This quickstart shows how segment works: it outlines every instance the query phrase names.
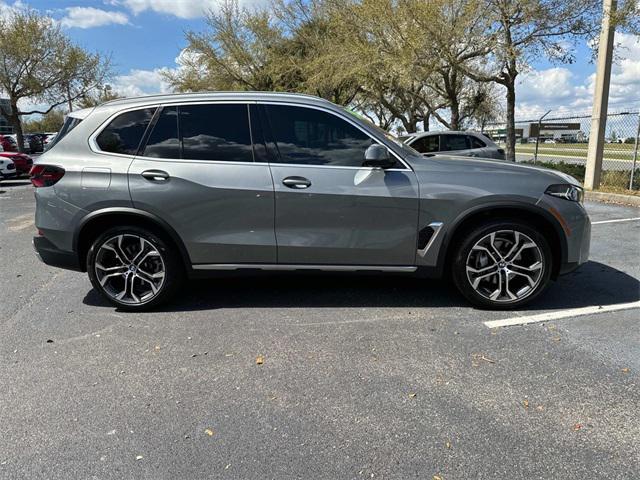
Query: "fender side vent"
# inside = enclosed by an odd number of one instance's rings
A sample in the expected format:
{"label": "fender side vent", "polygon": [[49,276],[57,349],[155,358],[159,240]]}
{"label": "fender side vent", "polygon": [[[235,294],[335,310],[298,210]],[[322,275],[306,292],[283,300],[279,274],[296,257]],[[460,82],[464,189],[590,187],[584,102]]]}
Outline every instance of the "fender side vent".
{"label": "fender side vent", "polygon": [[430,226],[428,226],[419,231],[418,238],[418,249],[421,250],[425,249],[434,233],[434,229]]}

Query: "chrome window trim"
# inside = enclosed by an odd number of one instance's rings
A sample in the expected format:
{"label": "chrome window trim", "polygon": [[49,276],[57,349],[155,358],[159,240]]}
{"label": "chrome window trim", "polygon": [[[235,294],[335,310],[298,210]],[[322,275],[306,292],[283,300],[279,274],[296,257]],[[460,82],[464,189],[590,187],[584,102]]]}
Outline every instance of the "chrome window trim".
{"label": "chrome window trim", "polygon": [[[389,171],[413,171],[404,160],[399,155],[383,142],[379,138],[375,137],[348,115],[340,113],[328,108],[316,105],[312,105],[287,101],[282,102],[269,100],[259,100],[255,102],[259,105],[281,105],[298,107],[309,108],[325,112],[333,115],[345,121],[355,127],[370,138],[374,142],[385,147],[405,168],[385,169]],[[313,167],[338,168],[345,168],[360,169],[364,167],[340,166],[314,165],[291,163],[273,163],[270,165],[290,165],[301,166],[305,165]]]}
{"label": "chrome window trim", "polygon": [[100,134],[117,116],[131,111],[168,106],[211,104],[242,104],[249,105],[254,104],[258,105],[263,104],[283,105],[307,108],[323,111],[346,121],[369,137],[374,142],[385,147],[405,168],[399,168],[385,169],[385,171],[413,171],[410,167],[397,153],[378,138],[374,136],[346,114],[342,114],[325,107],[288,101],[283,102],[277,101],[247,100],[219,100],[182,101],[168,102],[155,102],[145,105],[139,105],[119,110],[106,118],[90,136],[88,140],[90,150],[94,153],[102,155],[115,156],[130,159],[136,158],[141,160],[175,162],[239,165],[266,165],[277,166],[282,165],[313,168],[347,169],[352,170],[372,169],[376,167],[329,165],[318,165],[283,163],[253,162],[240,162],[209,160],[175,159],[149,157],[142,155],[121,154],[102,151],[97,144],[96,139]]}
{"label": "chrome window trim", "polygon": [[[209,104],[219,103],[230,104],[243,104],[248,106],[257,102],[253,101],[239,101],[209,100],[211,101],[175,102],[154,102],[149,104],[126,108],[115,112],[103,121],[89,137],[88,141],[90,150],[94,153],[103,155],[116,156],[130,159],[134,158],[153,160],[161,160],[154,157],[148,157],[140,155],[121,154],[102,151],[99,147],[96,141],[97,138],[117,116],[131,111],[170,106]],[[223,162],[212,160],[194,160],[172,159],[161,159],[163,160],[178,161],[187,161],[204,162],[221,163]],[[240,164],[250,164],[255,162],[232,162]]]}

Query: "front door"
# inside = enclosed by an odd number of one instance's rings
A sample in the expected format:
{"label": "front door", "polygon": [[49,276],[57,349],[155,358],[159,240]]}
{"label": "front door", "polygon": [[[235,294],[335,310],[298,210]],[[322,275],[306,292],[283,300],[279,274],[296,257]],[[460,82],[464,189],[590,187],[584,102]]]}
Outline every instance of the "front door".
{"label": "front door", "polygon": [[274,195],[271,174],[267,163],[255,161],[249,124],[249,106],[245,104],[210,103],[165,106],[157,117],[141,156],[135,158],[129,169],[129,182],[132,199],[135,207],[154,213],[172,226],[184,242],[193,264],[213,264],[276,263],[276,252],[274,226]]}
{"label": "front door", "polygon": [[415,173],[399,161],[394,168],[382,170],[362,166],[365,151],[375,140],[354,122],[335,113],[310,107],[272,104],[264,104],[261,109],[265,133],[269,143],[275,151],[271,164],[275,193],[275,226],[279,264],[411,266],[415,264],[418,214],[418,188]]}

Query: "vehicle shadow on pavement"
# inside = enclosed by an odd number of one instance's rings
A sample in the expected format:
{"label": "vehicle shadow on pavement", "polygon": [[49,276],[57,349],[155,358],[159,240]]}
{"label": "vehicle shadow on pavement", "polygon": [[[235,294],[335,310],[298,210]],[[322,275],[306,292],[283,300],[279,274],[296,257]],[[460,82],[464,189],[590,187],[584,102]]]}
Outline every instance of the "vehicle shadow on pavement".
{"label": "vehicle shadow on pavement", "polygon": [[[464,307],[469,305],[450,282],[443,280],[432,280],[397,274],[388,274],[276,273],[244,273],[230,272],[219,274],[215,279],[189,281],[174,300],[155,310],[172,312],[206,310],[220,308],[290,308],[323,307],[412,307],[427,308]],[[576,271],[560,278],[537,300],[520,310],[537,310],[560,309],[631,302],[640,299],[640,282],[626,273],[597,262],[589,262]],[[84,300],[85,304],[93,306],[110,306],[95,290],[90,290]]]}
{"label": "vehicle shadow on pavement", "polygon": [[5,180],[1,182],[0,183],[0,194],[5,193],[7,193],[6,192],[5,188],[18,187],[23,186],[30,185],[30,181],[28,178],[23,180],[19,179]]}

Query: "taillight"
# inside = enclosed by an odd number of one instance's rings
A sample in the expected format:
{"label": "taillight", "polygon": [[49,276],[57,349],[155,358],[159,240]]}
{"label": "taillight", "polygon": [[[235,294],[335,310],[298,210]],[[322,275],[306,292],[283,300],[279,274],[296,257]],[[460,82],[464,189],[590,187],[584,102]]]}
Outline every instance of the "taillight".
{"label": "taillight", "polygon": [[59,181],[65,174],[65,170],[59,167],[48,165],[34,165],[29,172],[32,185],[37,188],[42,187],[48,187],[53,185]]}

